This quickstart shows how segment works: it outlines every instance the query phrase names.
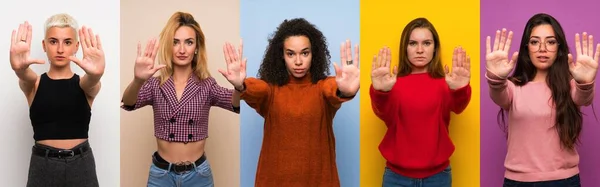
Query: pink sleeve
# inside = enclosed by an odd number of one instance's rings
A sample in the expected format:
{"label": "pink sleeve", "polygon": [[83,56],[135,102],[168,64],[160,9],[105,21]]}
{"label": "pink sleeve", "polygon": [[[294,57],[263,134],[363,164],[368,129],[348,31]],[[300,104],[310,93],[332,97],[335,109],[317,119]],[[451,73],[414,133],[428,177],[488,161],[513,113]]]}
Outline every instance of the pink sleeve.
{"label": "pink sleeve", "polygon": [[594,89],[595,85],[594,82],[589,83],[585,84],[581,84],[577,83],[573,78],[570,82],[571,86],[571,95],[574,102],[577,106],[588,106],[593,102],[594,94]]}
{"label": "pink sleeve", "polygon": [[159,85],[159,81],[157,77],[152,77],[145,82],[140,89],[138,93],[138,96],[136,102],[133,106],[126,105],[122,105],[121,108],[128,111],[132,111],[143,107],[148,105],[152,105],[153,104],[154,94],[155,90],[157,90]]}
{"label": "pink sleeve", "polygon": [[513,96],[513,91],[515,86],[512,82],[507,80],[506,78],[502,78],[496,75],[489,71],[487,71],[485,76],[487,80],[490,89],[489,90],[491,99],[499,106],[503,109],[507,110],[511,107]]}

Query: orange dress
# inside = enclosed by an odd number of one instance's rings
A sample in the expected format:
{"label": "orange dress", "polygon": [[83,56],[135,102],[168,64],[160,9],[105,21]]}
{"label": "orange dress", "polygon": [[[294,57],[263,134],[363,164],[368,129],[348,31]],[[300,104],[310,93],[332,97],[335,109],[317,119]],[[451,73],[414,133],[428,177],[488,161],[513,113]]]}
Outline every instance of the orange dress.
{"label": "orange dress", "polygon": [[246,89],[240,97],[246,101],[248,105],[256,110],[264,119],[264,134],[262,147],[258,163],[255,186],[260,187],[284,186],[289,187],[335,187],[340,186],[336,164],[335,141],[332,124],[335,115],[342,103],[353,98],[339,98],[337,92],[337,84],[334,77],[329,77],[313,84],[310,79],[310,74],[301,79],[290,77],[290,82],[282,86],[272,85],[262,80],[254,78],[247,78],[244,82]]}

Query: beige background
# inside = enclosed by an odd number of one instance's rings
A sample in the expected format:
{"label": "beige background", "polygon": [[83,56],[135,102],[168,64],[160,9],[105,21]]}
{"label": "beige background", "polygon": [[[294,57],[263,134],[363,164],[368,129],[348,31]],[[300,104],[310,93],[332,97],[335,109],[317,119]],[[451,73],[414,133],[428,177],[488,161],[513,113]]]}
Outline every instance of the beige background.
{"label": "beige background", "polygon": [[[161,0],[121,0],[121,31],[120,82],[121,94],[133,78],[133,70],[136,53],[136,46],[138,41],[142,41],[143,47],[149,38],[157,37],[172,14],[177,11],[190,12],[199,23],[205,35],[208,57],[209,71],[219,84],[228,88],[233,88],[217,70],[226,68],[221,49],[225,41],[238,42],[240,36],[239,29],[239,0],[189,0],[172,2]],[[151,163],[151,155],[156,149],[156,142],[153,133],[153,115],[151,106],[146,107],[132,112],[121,110],[121,139],[120,143],[121,167],[120,173],[121,186],[130,187],[146,186],[148,175],[148,170]],[[240,170],[240,149],[239,144],[240,138],[239,115],[217,108],[213,108],[210,113],[209,126],[209,137],[207,141],[206,154],[211,165],[216,186],[232,187],[239,186]]]}

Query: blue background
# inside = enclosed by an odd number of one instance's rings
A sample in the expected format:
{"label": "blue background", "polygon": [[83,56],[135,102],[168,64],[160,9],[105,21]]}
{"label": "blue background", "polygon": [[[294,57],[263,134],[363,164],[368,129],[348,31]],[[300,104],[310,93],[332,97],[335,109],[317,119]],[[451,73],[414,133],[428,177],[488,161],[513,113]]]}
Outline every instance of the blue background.
{"label": "blue background", "polygon": [[[274,0],[241,0],[240,10],[241,14],[241,36],[244,41],[244,55],[248,58],[247,67],[248,77],[255,77],[267,46],[269,37],[283,20],[301,17],[305,18],[323,32],[327,39],[332,58],[331,62],[340,62],[340,44],[347,39],[351,40],[353,44],[359,44],[359,0],[333,0],[323,1],[311,0],[282,2]],[[337,165],[341,186],[348,187],[359,186],[360,162],[359,154],[360,149],[359,130],[359,94],[354,99],[343,104],[338,111],[334,120],[334,131],[336,142]],[[263,118],[257,114],[255,110],[249,107],[246,103],[242,101],[241,112],[241,187],[248,187],[254,186],[257,164],[262,144],[264,124]],[[331,68],[331,76],[335,75],[332,63]]]}

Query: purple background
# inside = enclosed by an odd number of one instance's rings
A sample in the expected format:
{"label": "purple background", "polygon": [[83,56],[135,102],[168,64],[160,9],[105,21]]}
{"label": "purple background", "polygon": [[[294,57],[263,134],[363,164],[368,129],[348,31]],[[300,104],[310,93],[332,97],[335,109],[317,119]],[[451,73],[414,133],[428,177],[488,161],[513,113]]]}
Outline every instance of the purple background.
{"label": "purple background", "polygon": [[[481,136],[481,187],[502,186],[504,175],[504,161],[506,153],[506,140],[504,132],[500,128],[496,119],[499,107],[493,103],[489,96],[489,90],[485,76],[485,38],[491,35],[493,43],[495,31],[504,28],[514,32],[510,55],[518,49],[525,25],[528,19],[537,13],[548,13],[557,19],[564,29],[571,53],[575,53],[574,37],[575,33],[587,32],[595,36],[595,42],[600,43],[600,1],[595,0],[481,0],[481,39],[480,43],[481,49]],[[600,124],[595,120],[591,106],[582,108],[584,115],[584,122],[580,145],[578,149],[580,156],[580,174],[583,186],[587,187],[600,186],[600,134]],[[593,104],[595,108],[600,107],[600,91],[597,90]],[[599,76],[595,78],[598,85]],[[600,117],[600,111],[595,113]]]}

